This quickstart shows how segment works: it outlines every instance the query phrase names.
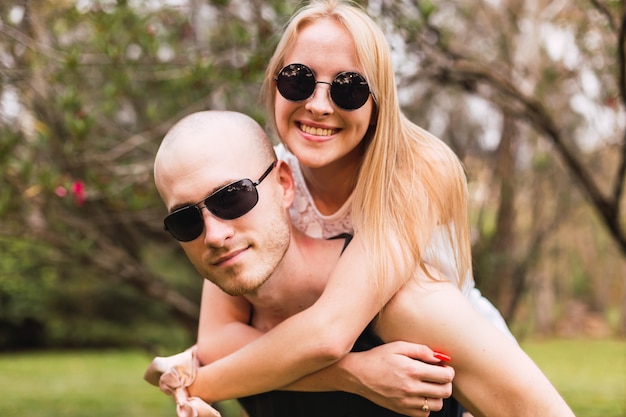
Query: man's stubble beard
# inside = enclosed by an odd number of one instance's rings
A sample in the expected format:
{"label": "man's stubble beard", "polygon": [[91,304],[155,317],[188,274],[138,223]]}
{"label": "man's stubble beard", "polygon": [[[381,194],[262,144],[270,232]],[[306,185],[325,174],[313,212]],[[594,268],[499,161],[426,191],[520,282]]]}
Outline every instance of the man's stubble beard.
{"label": "man's stubble beard", "polygon": [[248,265],[244,267],[248,270],[243,270],[244,266],[240,265],[234,265],[226,270],[224,275],[221,280],[214,280],[215,277],[208,277],[208,279],[220,287],[226,293],[232,296],[238,296],[255,292],[270,278],[278,266],[283,260],[290,243],[290,220],[287,213],[285,212],[284,216],[274,220],[267,230],[269,230],[268,238],[264,239],[264,247],[260,247],[261,243],[255,242],[251,242],[249,250],[253,250],[260,254],[258,264],[252,266]]}

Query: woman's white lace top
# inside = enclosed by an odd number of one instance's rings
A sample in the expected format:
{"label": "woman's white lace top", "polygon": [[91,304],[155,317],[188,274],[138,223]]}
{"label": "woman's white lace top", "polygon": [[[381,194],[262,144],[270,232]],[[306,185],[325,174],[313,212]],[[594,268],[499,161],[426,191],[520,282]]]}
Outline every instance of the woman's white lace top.
{"label": "woman's white lace top", "polygon": [[[286,149],[283,144],[278,144],[275,149],[278,158],[286,162],[291,168],[295,184],[295,192],[294,201],[290,209],[290,216],[295,227],[310,236],[320,238],[330,238],[342,233],[353,233],[351,210],[353,198],[352,194],[339,210],[330,215],[324,215],[317,209],[305,181],[297,158]],[[424,261],[436,266],[443,274],[451,279],[459,276],[456,265],[452,243],[446,234],[443,227],[438,227],[434,232],[430,242],[424,253]],[[498,311],[475,287],[473,277],[467,276],[461,289],[472,305],[497,327],[513,338],[506,324]]]}

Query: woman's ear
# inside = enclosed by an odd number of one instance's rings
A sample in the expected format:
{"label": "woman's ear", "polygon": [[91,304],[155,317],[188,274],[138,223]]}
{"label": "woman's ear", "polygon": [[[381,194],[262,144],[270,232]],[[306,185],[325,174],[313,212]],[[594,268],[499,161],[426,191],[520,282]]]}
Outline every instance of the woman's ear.
{"label": "woman's ear", "polygon": [[287,162],[278,159],[276,168],[278,172],[279,181],[283,189],[283,201],[287,209],[292,205],[294,199],[295,193],[295,186],[293,177],[291,169]]}

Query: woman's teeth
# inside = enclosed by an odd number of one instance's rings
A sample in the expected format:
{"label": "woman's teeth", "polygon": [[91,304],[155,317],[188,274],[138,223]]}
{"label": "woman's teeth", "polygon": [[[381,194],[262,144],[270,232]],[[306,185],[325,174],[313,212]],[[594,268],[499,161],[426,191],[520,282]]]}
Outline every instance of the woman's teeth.
{"label": "woman's teeth", "polygon": [[319,136],[328,136],[332,135],[336,133],[337,129],[332,129],[315,127],[309,126],[302,124],[300,124],[300,129],[304,132],[308,134]]}

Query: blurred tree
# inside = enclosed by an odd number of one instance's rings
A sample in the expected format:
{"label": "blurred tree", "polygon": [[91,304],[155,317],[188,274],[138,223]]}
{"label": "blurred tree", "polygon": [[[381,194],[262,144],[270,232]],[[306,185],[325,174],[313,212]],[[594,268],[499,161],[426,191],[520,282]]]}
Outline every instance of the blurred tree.
{"label": "blurred tree", "polygon": [[[30,303],[32,299],[9,287],[20,279],[35,285],[45,276],[63,280],[68,290],[63,303],[75,303],[66,316],[89,310],[96,317],[116,308],[104,296],[120,300],[137,298],[137,310],[122,308],[109,319],[149,313],[147,296],[163,305],[192,335],[195,331],[201,280],[189,266],[178,247],[161,228],[164,211],[151,179],[152,161],[162,135],[181,116],[202,109],[231,109],[248,113],[263,124],[265,116],[258,94],[263,73],[283,24],[299,2],[293,1],[182,0],[172,5],[151,1],[45,1],[11,0],[0,3],[0,169],[3,185],[0,189],[0,237],[30,243],[34,249],[12,250],[11,257],[27,256],[29,268],[18,269],[12,262],[0,263],[10,280],[0,278],[0,297]],[[602,313],[613,306],[621,311],[622,331],[626,330],[624,267],[626,252],[623,200],[626,154],[624,135],[624,11],[621,2],[518,1],[483,2],[464,0],[449,2],[371,0],[361,2],[386,31],[397,60],[398,85],[407,115],[451,144],[467,166],[471,198],[476,277],[480,287],[512,321],[528,294],[540,294],[543,301],[577,296]],[[554,329],[556,318],[547,306],[535,312],[544,329]],[[591,245],[577,245],[565,230],[586,231]],[[79,299],[97,290],[104,297],[89,308]],[[42,323],[47,318],[32,309],[22,308],[22,316]],[[104,291],[109,286],[121,287],[117,293]],[[90,292],[76,284],[89,281]],[[568,262],[586,255],[584,263]],[[534,276],[548,281],[539,286]]]}
{"label": "blurred tree", "polygon": [[[612,263],[617,269],[616,275],[596,284],[612,287],[624,295],[624,259],[626,255],[626,225],[624,221],[624,180],[626,176],[626,149],[624,107],[626,96],[624,49],[626,13],[622,2],[581,1],[573,5],[563,1],[520,1],[482,2],[462,1],[433,3],[428,1],[379,2],[389,27],[397,27],[403,42],[398,46],[410,58],[403,61],[416,66],[407,68],[400,85],[407,86],[407,110],[424,126],[449,141],[467,163],[471,185],[487,192],[473,197],[489,200],[472,206],[482,208],[475,224],[479,233],[475,243],[476,277],[479,285],[500,308],[508,320],[512,319],[529,284],[530,272],[548,249],[546,241],[559,228],[566,224],[574,204],[588,204],[613,240]],[[540,184],[548,179],[552,184],[550,194],[543,194]],[[564,182],[558,172],[567,173],[571,179]],[[571,196],[571,189],[579,190],[579,197]],[[487,184],[481,170],[487,170]],[[548,173],[556,177],[543,178]],[[622,332],[626,326],[622,319]]]}
{"label": "blurred tree", "polygon": [[[201,279],[190,270],[175,242],[161,229],[164,212],[151,180],[152,160],[162,136],[175,120],[192,111],[211,108],[236,108],[257,117],[261,114],[256,99],[268,49],[257,42],[261,35],[265,39],[274,23],[260,24],[261,2],[246,10],[246,18],[234,14],[244,11],[225,2],[194,2],[175,8],[150,8],[150,2],[88,2],[14,1],[0,5],[2,45],[2,115],[0,160],[4,185],[0,188],[1,236],[26,236],[33,242],[49,246],[51,255],[39,258],[40,266],[53,265],[78,280],[86,273],[109,285],[127,285],[164,303],[192,335],[196,329]],[[178,259],[179,265],[165,277],[162,259]],[[147,262],[147,247],[163,255],[154,262]],[[25,275],[12,278],[29,280]]]}

